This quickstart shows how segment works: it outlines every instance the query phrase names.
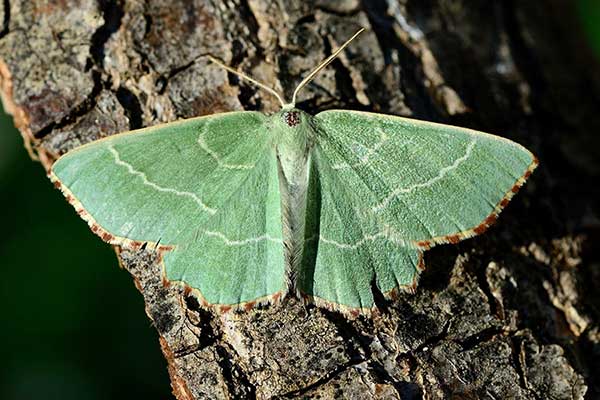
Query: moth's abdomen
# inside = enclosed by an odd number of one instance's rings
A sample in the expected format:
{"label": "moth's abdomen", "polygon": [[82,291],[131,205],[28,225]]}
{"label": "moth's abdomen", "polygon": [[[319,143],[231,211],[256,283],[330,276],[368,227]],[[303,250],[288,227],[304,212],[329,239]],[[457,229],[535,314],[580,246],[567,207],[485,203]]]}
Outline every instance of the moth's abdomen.
{"label": "moth's abdomen", "polygon": [[288,283],[288,290],[295,293],[296,285],[296,279],[300,266],[300,260],[303,248],[304,231],[306,212],[306,194],[308,177],[307,168],[309,149],[309,141],[311,126],[309,122],[311,116],[297,109],[282,111],[274,115],[272,123],[274,134],[278,136],[277,157],[279,165],[280,190],[282,197],[282,208],[283,236],[285,244],[286,275]]}

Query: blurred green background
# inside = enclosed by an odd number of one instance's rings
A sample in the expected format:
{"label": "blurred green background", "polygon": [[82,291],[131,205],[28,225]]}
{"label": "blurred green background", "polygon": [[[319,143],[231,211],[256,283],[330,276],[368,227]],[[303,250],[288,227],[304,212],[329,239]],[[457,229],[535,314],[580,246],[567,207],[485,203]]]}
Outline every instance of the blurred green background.
{"label": "blurred green background", "polygon": [[[12,124],[12,120],[0,109],[0,221],[4,231],[0,243],[0,256],[3,278],[0,282],[0,297],[3,322],[0,337],[3,349],[0,372],[0,399],[113,399],[124,398],[163,399],[171,397],[166,365],[159,348],[157,335],[144,311],[142,299],[127,272],[120,270],[111,247],[100,241],[48,181],[40,164],[30,160],[23,146],[21,137]],[[579,0],[579,9],[583,27],[588,33],[591,45],[600,58],[600,0]]]}
{"label": "blurred green background", "polygon": [[0,400],[46,399],[83,400],[132,398],[137,399],[172,399],[166,365],[159,347],[157,334],[146,315],[142,297],[135,287],[129,273],[119,268],[113,248],[98,239],[47,179],[42,166],[28,157],[19,133],[14,127],[11,119],[0,107],[0,219],[3,232],[0,242],[0,263],[3,275],[0,284],[1,329]]}
{"label": "blurred green background", "polygon": [[589,42],[598,57],[600,58],[600,0],[578,0],[578,9],[582,22],[582,24],[589,37]]}
{"label": "blurred green background", "polygon": [[132,398],[139,399],[171,399],[166,363],[160,350],[157,335],[145,313],[142,296],[135,287],[129,273],[119,268],[113,249],[98,239],[47,179],[41,165],[29,159],[19,132],[13,127],[11,119],[0,109],[0,218],[3,234],[0,240],[0,260],[3,275],[0,281],[0,308],[2,315],[0,385],[0,399],[72,399],[83,400]]}

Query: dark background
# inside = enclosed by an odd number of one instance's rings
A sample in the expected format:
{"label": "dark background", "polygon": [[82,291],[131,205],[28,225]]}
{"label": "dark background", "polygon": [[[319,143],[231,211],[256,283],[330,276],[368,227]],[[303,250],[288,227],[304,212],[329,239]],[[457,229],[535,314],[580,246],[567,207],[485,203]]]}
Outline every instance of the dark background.
{"label": "dark background", "polygon": [[[0,218],[3,234],[0,240],[0,257],[3,275],[0,284],[0,307],[2,324],[0,343],[11,343],[10,348],[2,347],[0,374],[0,399],[105,399],[128,398],[161,399],[170,397],[166,364],[159,349],[157,335],[145,313],[142,299],[128,274],[119,268],[112,248],[95,237],[46,178],[41,165],[29,159],[18,131],[13,127],[11,119],[2,112],[0,119]],[[579,0],[577,4],[581,22],[589,37],[589,43],[600,59],[600,0]]]}
{"label": "dark background", "polygon": [[2,272],[0,290],[1,330],[0,399],[76,399],[80,400],[129,398],[158,399],[170,398],[166,363],[159,348],[157,334],[144,312],[144,303],[127,272],[120,269],[112,248],[94,235],[45,176],[42,166],[28,157],[19,133],[12,125],[12,120],[2,112],[0,119],[0,203],[3,234],[0,240],[0,256]]}

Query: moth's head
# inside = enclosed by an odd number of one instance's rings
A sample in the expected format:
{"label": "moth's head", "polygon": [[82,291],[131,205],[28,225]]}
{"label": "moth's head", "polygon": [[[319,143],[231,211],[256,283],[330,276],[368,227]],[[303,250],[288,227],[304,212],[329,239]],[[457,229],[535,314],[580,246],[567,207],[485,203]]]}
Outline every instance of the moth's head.
{"label": "moth's head", "polygon": [[288,127],[293,128],[299,125],[306,120],[307,114],[304,112],[294,107],[288,110],[282,110],[281,115],[282,120]]}
{"label": "moth's head", "polygon": [[297,128],[307,123],[310,116],[305,112],[292,106],[290,107],[283,107],[280,111],[273,115],[274,121],[277,126],[284,128]]}

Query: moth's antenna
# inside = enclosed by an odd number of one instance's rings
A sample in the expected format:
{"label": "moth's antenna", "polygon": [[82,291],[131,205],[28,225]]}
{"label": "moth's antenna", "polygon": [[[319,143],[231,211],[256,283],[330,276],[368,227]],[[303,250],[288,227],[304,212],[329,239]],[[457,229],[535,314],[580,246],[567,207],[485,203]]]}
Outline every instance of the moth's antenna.
{"label": "moth's antenna", "polygon": [[272,94],[276,97],[283,107],[287,104],[285,102],[278,92],[264,84],[254,79],[240,71],[232,68],[224,64],[218,60],[211,56],[208,56],[209,60],[223,68],[228,71],[236,75],[241,78],[245,79],[249,81]]}
{"label": "moth's antenna", "polygon": [[313,71],[300,82],[294,91],[291,104],[295,104],[297,95],[299,91],[315,77],[318,73],[332,62],[344,49],[344,48],[348,46],[353,39],[354,39],[366,29],[362,28],[357,32],[343,44],[332,54],[321,62]]}

